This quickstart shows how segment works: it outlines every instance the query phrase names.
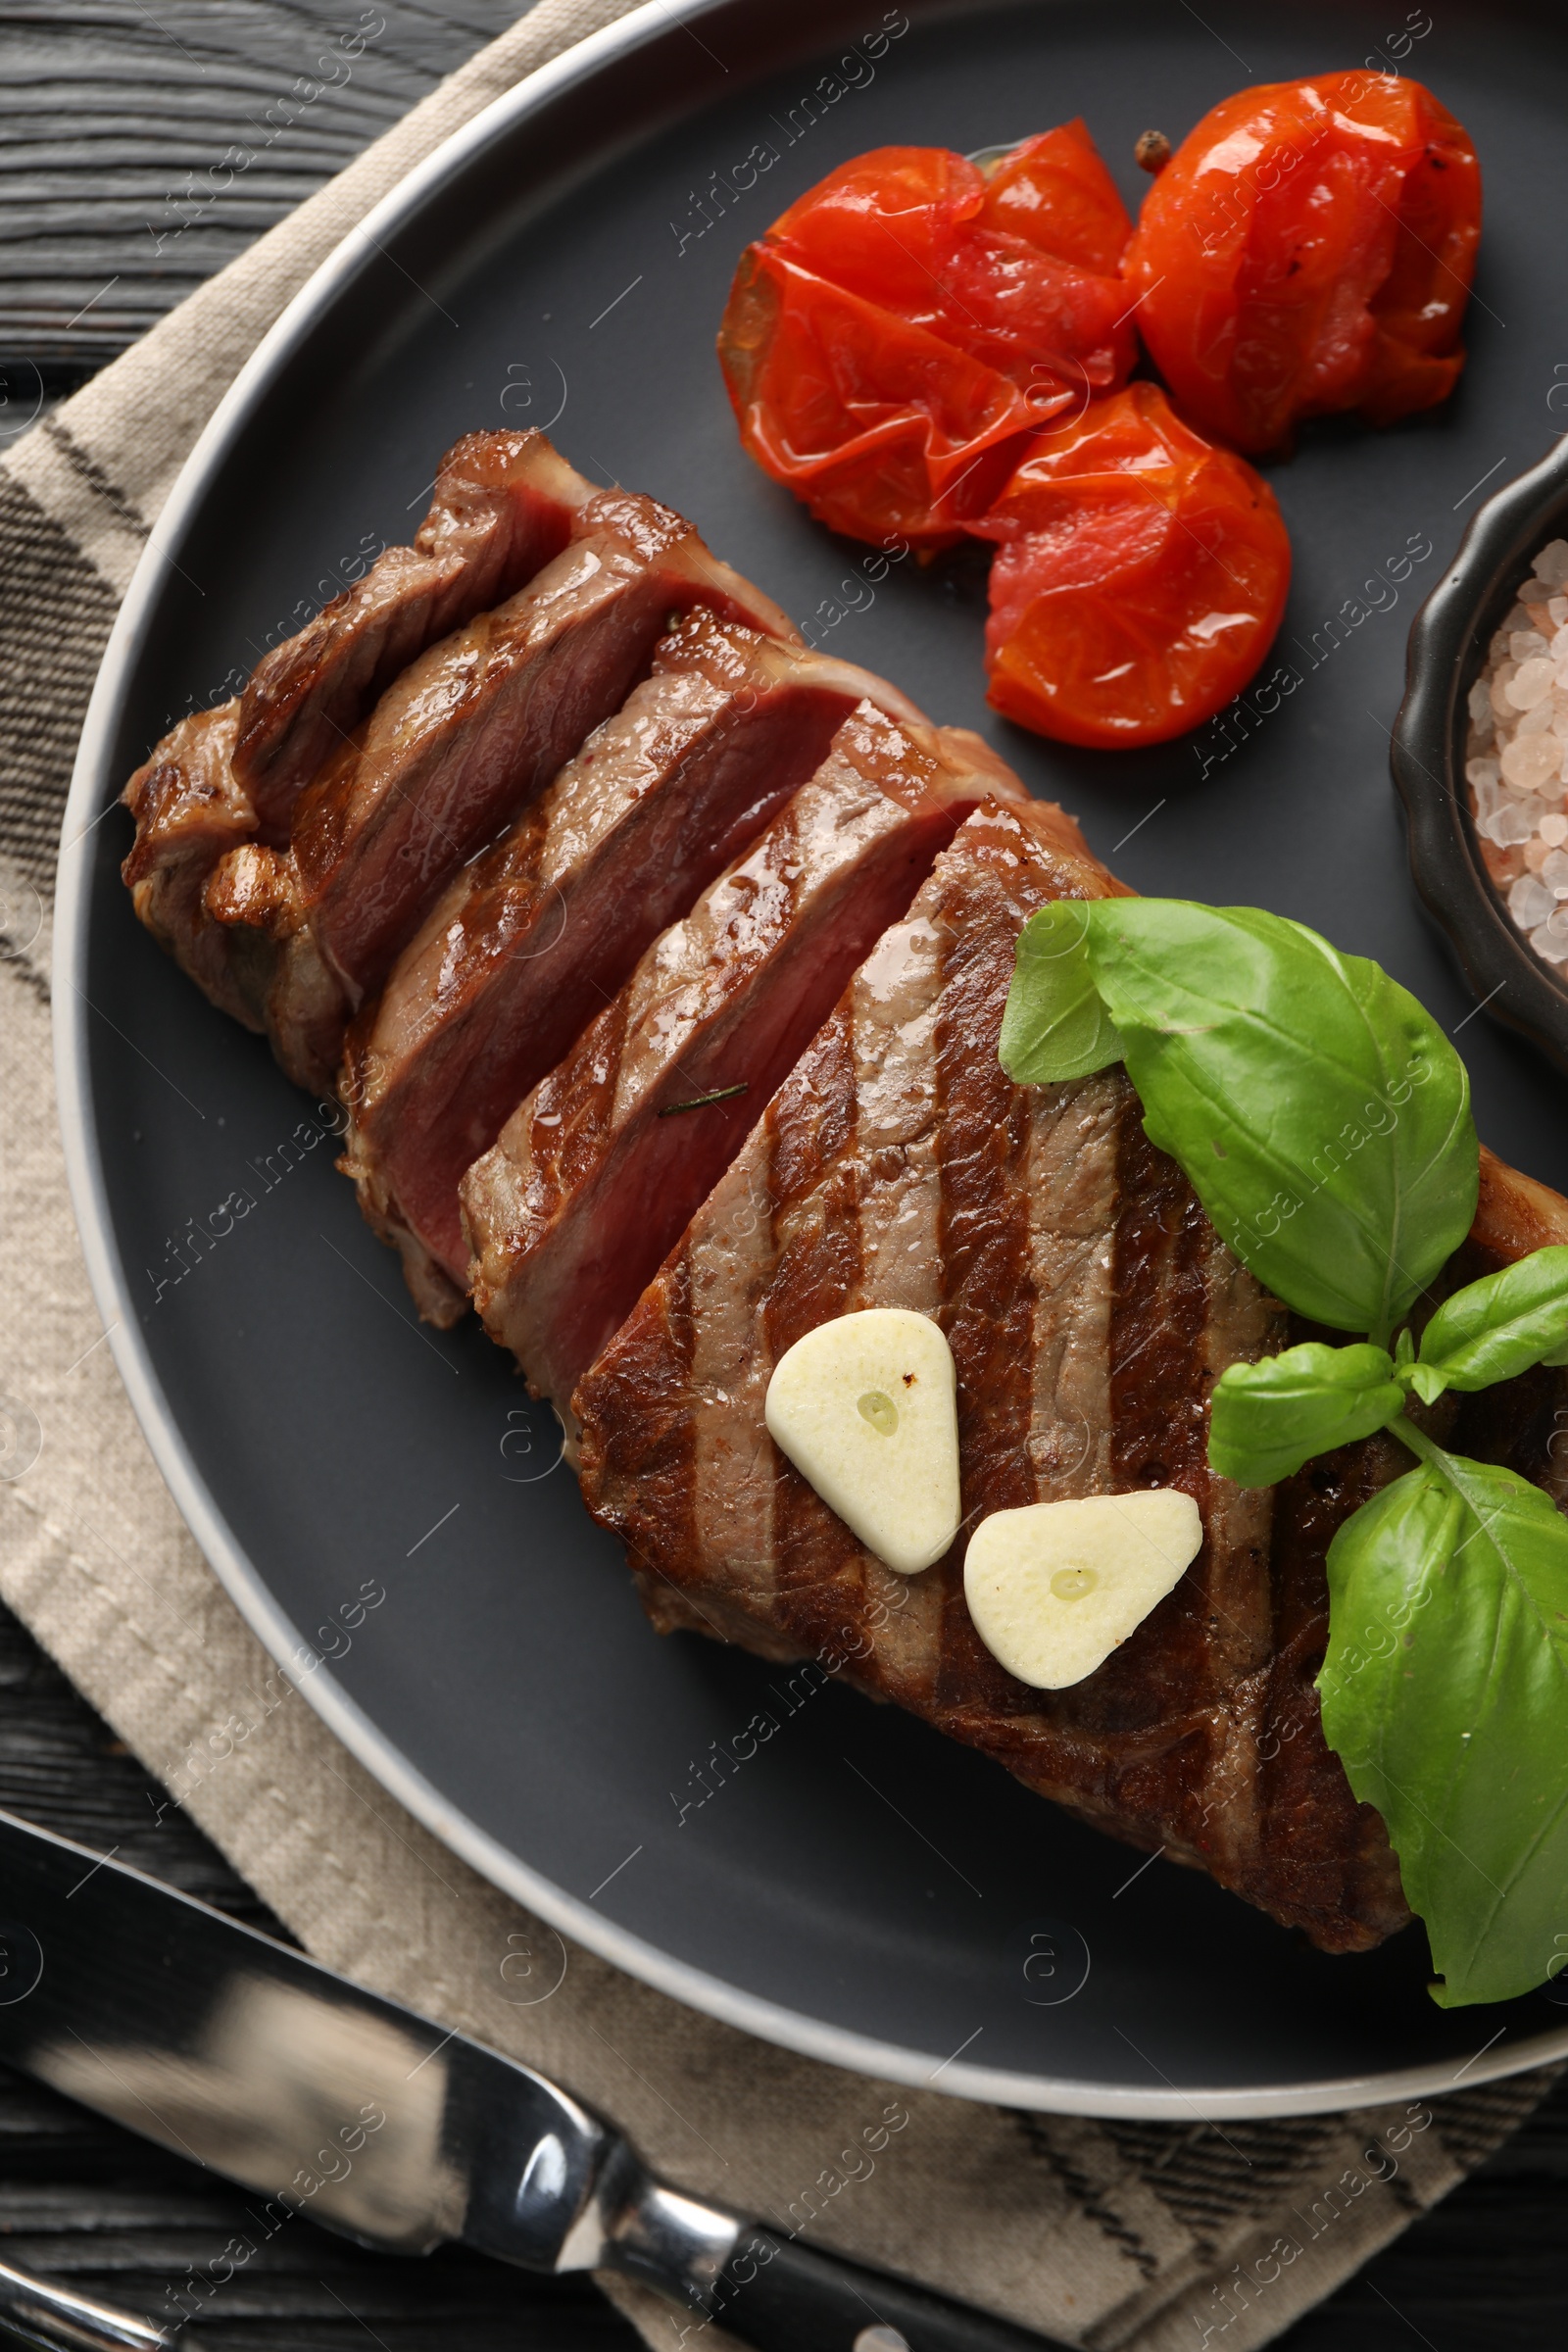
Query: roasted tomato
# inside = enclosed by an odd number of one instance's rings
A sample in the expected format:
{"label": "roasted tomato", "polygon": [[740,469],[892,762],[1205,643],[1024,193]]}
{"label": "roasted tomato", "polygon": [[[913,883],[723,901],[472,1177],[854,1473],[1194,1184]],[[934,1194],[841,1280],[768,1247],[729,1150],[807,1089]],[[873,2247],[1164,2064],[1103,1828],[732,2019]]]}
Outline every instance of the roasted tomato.
{"label": "roasted tomato", "polygon": [[1181,734],[1218,711],[1252,677],[1278,627],[1288,591],[1291,562],[1288,536],[1273,494],[1244,459],[1210,446],[1176,417],[1160,388],[1141,380],[1040,436],[987,517],[972,528],[997,541],[987,634],[988,700],[1003,714],[1046,736],[1096,748],[1144,746]]}
{"label": "roasted tomato", "polygon": [[1464,366],[1458,338],[1480,236],[1481,175],[1469,135],[1421,84],[1358,71],[1247,90],[1219,105],[1192,132],[1152,186],[1123,266],[1143,338],[1179,406],[1200,428],[1251,453],[1282,449],[1302,417],[1349,409],[1379,425],[1444,400]]}
{"label": "roasted tomato", "polygon": [[1131,223],[1083,125],[1074,123],[1026,142],[1004,159],[990,180],[964,158],[943,148],[885,148],[852,160],[800,199],[742,257],[719,334],[719,355],[746,447],[769,474],[787,485],[830,527],[879,544],[895,534],[930,548],[953,542],[986,509],[1013,469],[1029,432],[1125,380],[1136,350],[1127,290],[1115,271]]}

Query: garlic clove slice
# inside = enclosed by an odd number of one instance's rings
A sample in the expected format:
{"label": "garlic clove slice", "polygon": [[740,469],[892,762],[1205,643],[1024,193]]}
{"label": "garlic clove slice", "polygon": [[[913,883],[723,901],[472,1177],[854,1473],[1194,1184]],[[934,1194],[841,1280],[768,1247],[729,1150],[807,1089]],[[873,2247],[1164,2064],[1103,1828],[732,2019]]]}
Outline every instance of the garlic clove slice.
{"label": "garlic clove slice", "polygon": [[914,1574],[939,1560],[956,1538],[960,1515],[955,1367],[947,1340],[935,1322],[909,1310],[878,1308],[849,1313],[813,1328],[786,1351],[773,1371],[765,1401],[765,1426],[779,1448],[870,1551],[900,1574]]}
{"label": "garlic clove slice", "polygon": [[995,1512],[981,1522],[969,1541],[964,1567],[965,1597],[980,1640],[1009,1674],[1033,1688],[1052,1690],[1070,1687],[1092,1674],[1176,1586],[1204,1541],[1200,1515],[1193,1497],[1176,1489],[1143,1490]]}

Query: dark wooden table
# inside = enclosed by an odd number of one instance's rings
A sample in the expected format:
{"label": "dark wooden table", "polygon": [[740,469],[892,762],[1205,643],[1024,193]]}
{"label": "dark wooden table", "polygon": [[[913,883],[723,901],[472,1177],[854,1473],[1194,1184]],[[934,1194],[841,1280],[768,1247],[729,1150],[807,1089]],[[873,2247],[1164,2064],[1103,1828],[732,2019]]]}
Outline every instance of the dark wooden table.
{"label": "dark wooden table", "polygon": [[[343,164],[517,12],[512,0],[39,0],[12,7],[0,3],[0,430],[7,403],[31,409],[39,378],[56,395],[83,379]],[[1284,2352],[1386,2352],[1420,2341],[1434,2352],[1544,2352],[1568,2339],[1568,2085],[1446,2203],[1281,2340]],[[303,2221],[232,2284],[200,2332],[227,2352],[346,2352],[369,2338],[391,2352],[610,2352],[637,2340],[587,2282],[542,2282],[456,2250],[416,2264],[368,2256]],[[0,2069],[0,2252],[166,2320],[168,2291],[220,2252],[238,2225],[237,2199],[210,2177]],[[0,1612],[0,1806],[132,1861],[275,1934],[278,1926],[187,1820],[167,1815],[156,1836],[148,1778],[3,1608]]]}

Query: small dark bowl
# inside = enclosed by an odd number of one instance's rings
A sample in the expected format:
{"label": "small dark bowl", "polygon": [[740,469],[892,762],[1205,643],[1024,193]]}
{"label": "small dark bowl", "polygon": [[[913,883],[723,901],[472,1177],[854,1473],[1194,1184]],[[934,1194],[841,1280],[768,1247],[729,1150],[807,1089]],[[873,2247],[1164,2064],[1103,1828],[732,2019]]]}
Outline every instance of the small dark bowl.
{"label": "small dark bowl", "polygon": [[1537,466],[1505,486],[1476,511],[1448,571],[1421,608],[1412,625],[1407,652],[1406,690],[1393,732],[1391,766],[1406,813],[1411,869],[1421,898],[1449,942],[1477,998],[1491,1016],[1529,1038],[1561,1069],[1568,1071],[1568,983],[1539,958],[1513,923],[1483,862],[1464,775],[1468,722],[1466,699],[1484,663],[1488,643],[1515,598],[1540,547],[1554,536],[1568,536],[1568,438],[1565,434]]}

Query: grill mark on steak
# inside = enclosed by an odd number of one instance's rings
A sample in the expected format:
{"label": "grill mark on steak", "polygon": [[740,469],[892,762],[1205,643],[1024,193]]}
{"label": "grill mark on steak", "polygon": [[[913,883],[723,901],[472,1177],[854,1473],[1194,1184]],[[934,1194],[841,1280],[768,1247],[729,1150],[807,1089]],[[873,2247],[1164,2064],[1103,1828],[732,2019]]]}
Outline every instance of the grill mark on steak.
{"label": "grill mark on steak", "polygon": [[1034,1303],[1027,1279],[1032,1224],[1027,1180],[1030,1099],[1007,1079],[994,1054],[974,1053],[974,1040],[997,1033],[1013,964],[1011,927],[976,919],[964,894],[998,895],[992,877],[980,874],[934,893],[929,916],[939,935],[941,984],[933,1041],[938,1096],[937,1155],[940,1195],[938,1238],[939,1312],[955,1360],[964,1520],[946,1564],[932,1702],[942,1710],[985,1703],[1005,1707],[1016,1687],[980,1642],[964,1605],[959,1568],[969,1530],[982,1512],[1025,1506],[1036,1498],[1028,1446],[1034,1400]]}
{"label": "grill mark on steak", "polygon": [[998,1028],[1012,969],[1012,946],[1006,927],[966,919],[956,892],[935,898],[931,919],[941,938],[941,989],[934,1040],[938,1092],[937,1159],[940,1184],[938,1246],[944,1324],[957,1372],[960,1453],[975,1466],[990,1508],[1017,1507],[1034,1500],[1027,1447],[1032,1416],[1034,1317],[1027,1277],[1032,1224],[1026,1179],[1030,1123],[1030,1099],[1007,1079],[995,1055],[974,1054],[973,1040]]}
{"label": "grill mark on steak", "polygon": [[[1118,1212],[1115,1230],[1109,1370],[1111,1492],[1172,1485],[1191,1494],[1204,1516],[1204,1546],[1179,1588],[1154,1612],[1163,1633],[1158,1712],[1200,1710],[1210,1697],[1207,1586],[1212,1570],[1211,1494],[1206,1459],[1207,1395],[1202,1381],[1207,1299],[1202,1265],[1203,1216],[1182,1172],[1148,1141],[1131,1088],[1126,1088],[1118,1127]],[[1152,1714],[1149,1685],[1141,1680],[1100,1713],[1100,1728],[1142,1730]],[[1107,1682],[1119,1682],[1113,1660]]]}
{"label": "grill mark on steak", "polygon": [[1133,1091],[1120,1080],[1112,1302],[1109,1333],[1110,1492],[1170,1485],[1192,1494],[1204,1518],[1204,1545],[1179,1585],[1089,1683],[1064,1695],[1058,1711],[1104,1741],[1107,1767],[1102,1787],[1145,1843],[1223,1869],[1255,1848],[1255,1713],[1261,1693],[1245,1690],[1245,1677],[1267,1659],[1270,1603],[1266,1560],[1268,1496],[1242,1496],[1209,1474],[1206,1461],[1208,1393],[1223,1364],[1258,1353],[1269,1329],[1260,1295],[1248,1277],[1231,1289],[1229,1261],[1216,1267],[1213,1235],[1180,1170],[1147,1141]]}
{"label": "grill mark on steak", "polygon": [[[770,1369],[805,1331],[860,1304],[863,1264],[854,1157],[858,1110],[852,1009],[841,1004],[812,1045],[807,1085],[786,1085],[765,1121],[773,1218],[774,1266],[762,1313],[762,1353]],[[772,1463],[773,1614],[805,1653],[817,1656],[833,1646],[860,1586],[858,1565],[860,1548],[842,1520],[769,1445]]]}
{"label": "grill mark on steak", "polygon": [[[452,1285],[466,1280],[468,1251],[460,1217],[459,1183],[523,1099],[565,1054],[604,1002],[625,983],[645,950],[764,827],[824,760],[837,727],[864,695],[894,715],[916,716],[903,696],[865,671],[769,639],[701,610],[686,615],[656,651],[653,673],[593,735],[503,841],[460,871],[393,971],[382,997],[351,1030],[343,1091],[353,1109],[345,1158],[369,1223],[417,1267],[421,1250]],[[421,1265],[416,1295],[430,1276]]]}

